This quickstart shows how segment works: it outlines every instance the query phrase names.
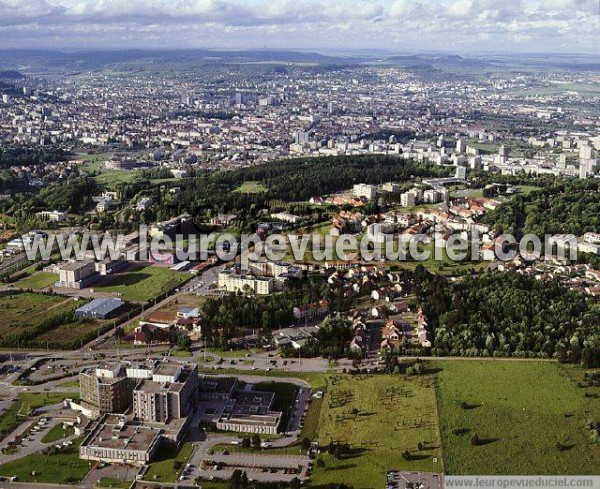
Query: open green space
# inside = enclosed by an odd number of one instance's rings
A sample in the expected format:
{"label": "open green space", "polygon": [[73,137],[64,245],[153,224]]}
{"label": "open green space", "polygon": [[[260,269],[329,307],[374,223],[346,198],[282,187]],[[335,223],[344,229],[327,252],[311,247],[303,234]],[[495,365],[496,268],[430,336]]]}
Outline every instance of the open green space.
{"label": "open green space", "polygon": [[16,282],[15,285],[16,287],[24,289],[45,289],[53,285],[59,278],[57,274],[46,272],[37,272],[23,279]]}
{"label": "open green space", "polygon": [[102,321],[74,318],[70,313],[84,304],[62,296],[21,291],[0,295],[0,315],[3,319],[0,323],[0,341],[3,346],[14,348],[54,348],[71,349],[75,346],[79,347],[88,336],[99,329],[102,325]]}
{"label": "open green space", "polygon": [[49,448],[47,455],[40,453],[29,455],[17,460],[1,465],[0,466],[0,475],[7,477],[11,477],[16,476],[18,482],[29,482],[63,484],[71,484],[76,483],[82,480],[90,470],[90,462],[88,461],[79,459],[79,449],[80,439],[71,446],[63,448],[59,450]]}
{"label": "open green space", "polygon": [[41,442],[44,443],[52,443],[56,441],[73,435],[75,432],[73,427],[69,426],[65,428],[63,427],[63,423],[59,423],[55,425],[42,437]]}
{"label": "open green space", "polygon": [[157,481],[167,483],[173,483],[177,481],[181,472],[192,453],[193,447],[191,443],[184,443],[176,453],[173,449],[167,449],[159,450],[156,462],[151,463],[144,477],[147,481]]}
{"label": "open green space", "polygon": [[119,479],[106,477],[102,477],[96,487],[99,487],[127,489],[131,485],[131,481],[126,481]]}
{"label": "open green space", "polygon": [[[323,399],[318,428],[318,439],[323,446],[333,442],[349,443],[351,453],[338,459],[329,454],[319,455],[326,467],[316,467],[312,480],[314,485],[323,487],[331,483],[342,483],[366,489],[384,487],[386,480],[386,471],[393,468],[417,471],[440,472],[442,468],[440,444],[437,421],[436,402],[433,376],[429,374],[420,376],[406,377],[398,375],[356,376],[341,375],[329,375],[327,382],[327,391]],[[410,452],[410,461],[402,457],[404,452]]]}
{"label": "open green space", "polygon": [[165,267],[153,266],[147,266],[142,268],[129,270],[119,273],[108,279],[104,285],[95,286],[94,289],[98,291],[119,294],[125,300],[136,302],[147,302],[182,284],[192,276],[188,273],[177,272]]}
{"label": "open green space", "polygon": [[56,328],[36,337],[36,343],[42,347],[46,341],[53,348],[57,348],[72,349],[74,344],[78,347],[82,346],[82,342],[90,333],[99,332],[103,322],[99,320],[81,319],[77,319],[73,321],[64,323]]}
{"label": "open green space", "polygon": [[[600,446],[591,442],[586,426],[588,420],[600,421],[600,387],[579,388],[575,380],[580,370],[553,362],[535,361],[446,361],[435,364],[441,369],[436,378],[445,467],[448,474],[506,474],[532,475],[543,474],[600,474]],[[476,434],[480,444],[472,443]]]}
{"label": "open green space", "polygon": [[13,294],[4,294],[0,295],[0,317],[2,317],[0,324],[0,339],[4,338],[8,336],[20,333],[35,327],[44,320],[54,317],[73,309],[75,305],[73,301],[60,296],[56,296],[30,293],[15,293]]}
{"label": "open green space", "polygon": [[67,397],[74,398],[78,397],[78,394],[72,393],[47,392],[41,393],[28,393],[26,392],[19,395],[18,400],[11,405],[0,417],[0,437],[3,438],[15,427],[26,420],[29,413],[34,410],[41,407],[58,403]]}
{"label": "open green space", "polygon": [[233,191],[235,192],[244,193],[259,193],[266,192],[268,189],[262,182],[258,181],[247,181],[243,183]]}

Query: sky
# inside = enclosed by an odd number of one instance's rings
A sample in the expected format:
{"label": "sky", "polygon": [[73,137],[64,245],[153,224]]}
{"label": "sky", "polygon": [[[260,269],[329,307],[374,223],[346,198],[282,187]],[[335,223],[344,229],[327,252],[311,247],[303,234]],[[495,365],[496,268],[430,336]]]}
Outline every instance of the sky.
{"label": "sky", "polygon": [[0,48],[88,49],[157,48],[180,49],[184,48],[251,49],[255,48],[330,50],[383,49],[396,52],[446,52],[450,53],[501,52],[555,52],[600,54],[600,0],[221,0],[0,0]]}

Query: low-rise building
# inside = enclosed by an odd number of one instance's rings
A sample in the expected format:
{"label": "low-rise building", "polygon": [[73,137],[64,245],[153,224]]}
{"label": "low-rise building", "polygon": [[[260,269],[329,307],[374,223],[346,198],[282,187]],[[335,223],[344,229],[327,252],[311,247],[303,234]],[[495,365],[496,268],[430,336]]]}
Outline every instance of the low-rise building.
{"label": "low-rise building", "polygon": [[162,430],[158,428],[126,420],[124,417],[116,415],[105,415],[96,425],[85,438],[80,446],[80,459],[110,463],[129,464],[137,466],[142,466],[149,463],[160,445]]}

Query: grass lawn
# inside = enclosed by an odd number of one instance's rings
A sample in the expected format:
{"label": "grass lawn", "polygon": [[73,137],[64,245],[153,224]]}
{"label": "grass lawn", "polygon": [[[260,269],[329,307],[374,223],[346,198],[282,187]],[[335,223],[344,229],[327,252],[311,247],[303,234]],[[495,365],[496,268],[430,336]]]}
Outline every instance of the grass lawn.
{"label": "grass lawn", "polygon": [[538,191],[543,189],[540,187],[528,185],[519,185],[515,187],[519,190],[519,194],[526,195],[533,192]]}
{"label": "grass lawn", "polygon": [[65,430],[62,423],[59,423],[54,426],[45,434],[41,440],[42,443],[52,443],[56,441],[74,435],[74,428],[68,425]]}
{"label": "grass lawn", "polygon": [[131,481],[125,481],[118,479],[114,478],[102,477],[96,487],[108,487],[126,489],[131,485]]}
{"label": "grass lawn", "polygon": [[184,443],[176,454],[173,450],[163,450],[159,452],[159,459],[150,465],[147,472],[144,477],[148,481],[156,480],[162,482],[177,482],[179,476],[187,461],[190,457],[194,448],[191,443]]}
{"label": "grass lawn", "polygon": [[[79,445],[82,440],[79,440],[69,447],[66,447],[47,456],[40,453],[33,454],[5,464],[0,465],[0,475],[7,477],[18,476],[18,482],[30,482],[64,484],[74,483],[82,480],[90,470],[90,461],[79,460]],[[35,475],[31,475],[33,470]]]}
{"label": "grass lawn", "polygon": [[[600,420],[600,398],[585,397],[586,391],[592,396],[600,394],[600,388],[579,388],[574,380],[578,370],[549,362],[491,361],[447,361],[436,364],[441,370],[437,375],[437,394],[446,473],[459,475],[476,474],[536,474],[600,474],[600,446],[591,444],[585,424],[588,419]],[[476,447],[470,440],[475,433],[485,442]],[[563,450],[557,449],[557,442],[564,446]]]}
{"label": "grass lawn", "polygon": [[217,454],[222,453],[225,449],[230,453],[242,453],[253,454],[258,456],[279,455],[305,455],[307,451],[298,444],[286,447],[262,448],[257,450],[253,448],[246,448],[239,445],[221,444],[213,446],[212,453]]}
{"label": "grass lawn", "polygon": [[24,289],[45,289],[53,285],[60,278],[57,274],[45,272],[37,272],[30,276],[16,282],[15,285],[16,287]]}
{"label": "grass lawn", "polygon": [[19,400],[11,405],[0,417],[0,435],[3,439],[7,431],[26,420],[26,417],[30,411],[41,407],[58,403],[68,397],[79,396],[73,393],[44,392],[46,393],[23,393],[19,395]]}
{"label": "grass lawn", "polygon": [[244,193],[259,193],[266,192],[268,189],[262,182],[258,181],[247,181],[243,183],[233,191],[235,192]]}
{"label": "grass lawn", "polygon": [[[323,399],[318,429],[318,438],[322,446],[334,441],[349,443],[353,452],[350,456],[338,460],[329,454],[319,455],[325,463],[325,468],[316,468],[312,479],[314,485],[323,487],[331,483],[343,483],[364,489],[385,487],[387,469],[402,469],[416,471],[438,472],[442,470],[439,434],[437,420],[434,380],[432,375],[405,377],[400,375],[352,376],[339,374],[328,377],[326,394]],[[404,451],[409,451],[414,459],[407,461],[401,456]],[[424,444],[423,451],[418,451],[418,443]]]}
{"label": "grass lawn", "polygon": [[122,299],[135,302],[147,302],[159,296],[169,290],[183,283],[193,275],[187,273],[177,272],[164,267],[152,266],[147,266],[142,268],[131,270],[116,274],[104,285],[94,287],[94,289],[102,292],[117,293],[122,294]]}

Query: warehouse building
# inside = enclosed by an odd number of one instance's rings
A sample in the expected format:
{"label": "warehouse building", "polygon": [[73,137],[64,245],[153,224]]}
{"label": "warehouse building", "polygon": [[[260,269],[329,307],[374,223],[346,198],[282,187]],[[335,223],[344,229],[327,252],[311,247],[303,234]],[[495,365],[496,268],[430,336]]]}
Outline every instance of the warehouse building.
{"label": "warehouse building", "polygon": [[126,303],[123,300],[115,298],[109,298],[105,299],[96,299],[75,310],[75,316],[79,318],[98,319],[108,319],[117,316],[126,307]]}

